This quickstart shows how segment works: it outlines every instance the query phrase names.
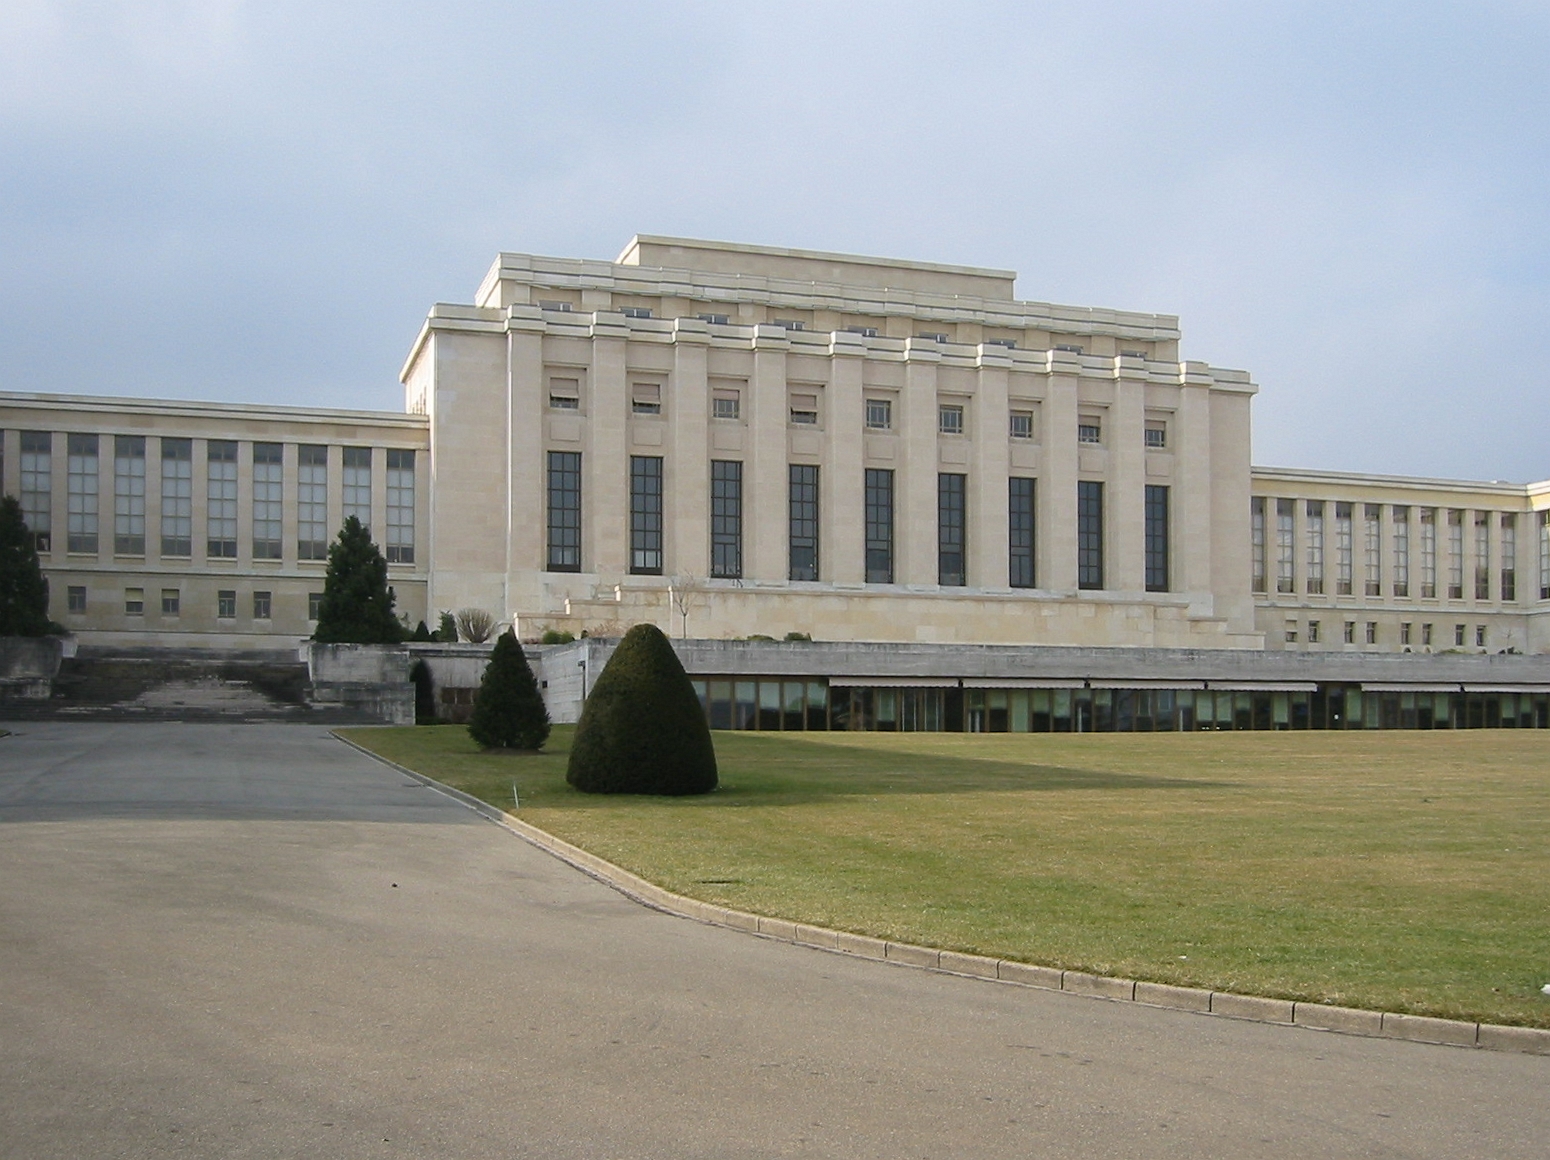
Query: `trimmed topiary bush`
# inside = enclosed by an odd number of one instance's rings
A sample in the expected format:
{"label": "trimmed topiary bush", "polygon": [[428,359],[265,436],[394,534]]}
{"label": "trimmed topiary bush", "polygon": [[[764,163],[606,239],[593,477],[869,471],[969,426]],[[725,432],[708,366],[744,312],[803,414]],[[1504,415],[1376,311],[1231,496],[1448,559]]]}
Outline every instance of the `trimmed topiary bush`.
{"label": "trimmed topiary bush", "polygon": [[677,796],[710,792],[717,787],[717,765],[708,723],[692,685],[665,635],[653,625],[643,624],[630,628],[599,677],[585,704],[572,746],[566,780],[575,788],[588,793],[633,793]]}
{"label": "trimmed topiary bush", "polygon": [[485,748],[539,750],[550,733],[550,720],[536,681],[522,647],[509,629],[497,639],[482,679],[468,727],[471,738]]}

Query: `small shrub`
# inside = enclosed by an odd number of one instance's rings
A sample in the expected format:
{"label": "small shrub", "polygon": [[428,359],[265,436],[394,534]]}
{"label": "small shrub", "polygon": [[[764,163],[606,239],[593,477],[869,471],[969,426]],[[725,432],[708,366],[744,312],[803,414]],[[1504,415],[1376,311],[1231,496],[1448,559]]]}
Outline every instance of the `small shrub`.
{"label": "small shrub", "polygon": [[435,640],[445,643],[456,643],[458,639],[458,632],[453,612],[443,610],[439,614],[439,620],[438,627],[433,636]]}
{"label": "small shrub", "polygon": [[574,787],[588,793],[635,793],[679,796],[709,792],[717,786],[716,758],[708,724],[695,691],[666,636],[652,624],[633,626],[621,641],[587,698],[572,744],[566,780]]}
{"label": "small shrub", "polygon": [[785,642],[811,642],[812,638],[810,634],[795,631],[791,631],[786,634],[784,638]]}
{"label": "small shrub", "polygon": [[743,638],[748,641],[767,642],[772,642],[776,639],[771,635],[755,633]]}
{"label": "small shrub", "polygon": [[566,644],[574,642],[576,638],[570,631],[547,629],[543,633],[539,642],[544,645],[551,645]]}
{"label": "small shrub", "polygon": [[463,608],[456,612],[456,630],[461,639],[470,643],[484,643],[489,640],[494,628],[495,620],[492,614],[482,609],[474,608]]}
{"label": "small shrub", "polygon": [[432,642],[434,639],[425,621],[420,620],[410,638],[413,642]]}
{"label": "small shrub", "polygon": [[436,711],[433,681],[429,666],[424,659],[418,659],[411,669],[409,678],[415,687],[415,714],[416,724],[433,724],[436,720]]}
{"label": "small shrub", "polygon": [[508,630],[498,638],[478,691],[468,729],[473,741],[486,748],[537,750],[543,746],[550,732],[550,720],[536,681],[522,647],[512,631]]}

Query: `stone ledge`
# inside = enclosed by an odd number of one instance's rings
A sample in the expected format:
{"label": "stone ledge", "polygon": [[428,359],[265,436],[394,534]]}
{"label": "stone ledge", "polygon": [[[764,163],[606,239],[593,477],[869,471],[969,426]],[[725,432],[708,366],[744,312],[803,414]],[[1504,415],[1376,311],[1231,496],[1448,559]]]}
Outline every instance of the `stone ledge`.
{"label": "stone ledge", "polygon": [[1420,1042],[1476,1047],[1478,1039],[1478,1023],[1386,1012],[1383,1012],[1381,1018],[1380,1036]]}
{"label": "stone ledge", "polygon": [[1062,975],[1061,990],[1071,993],[1120,1000],[1133,1000],[1135,996],[1135,981],[1098,975],[1075,971],[1065,971]]}
{"label": "stone ledge", "polygon": [[1298,1002],[1294,1004],[1293,1021],[1298,1025],[1313,1029],[1372,1036],[1381,1034],[1382,1014],[1378,1012],[1328,1005]]}
{"label": "stone ledge", "polygon": [[1545,1055],[1550,1055],[1550,1030],[1544,1029],[1510,1026],[1481,1023],[1478,1027],[1477,1046],[1488,1049]]}
{"label": "stone ledge", "polygon": [[1050,990],[1061,990],[1063,972],[1061,969],[1021,963],[1012,961],[1002,960],[997,963],[997,978],[1003,981]]}
{"label": "stone ledge", "polygon": [[1294,1020],[1294,1006],[1293,1001],[1251,996],[1212,991],[1210,1013],[1235,1018],[1264,1022],[1291,1024]]}
{"label": "stone ledge", "polygon": [[995,980],[998,976],[998,960],[984,956],[948,951],[940,951],[938,969],[951,973]]}
{"label": "stone ledge", "polygon": [[1212,993],[1207,990],[1166,984],[1138,981],[1135,985],[1134,1001],[1141,1004],[1199,1013],[1210,1013]]}
{"label": "stone ledge", "polygon": [[887,961],[931,969],[939,969],[939,952],[934,949],[907,944],[900,944],[889,941],[886,946],[886,957]]}

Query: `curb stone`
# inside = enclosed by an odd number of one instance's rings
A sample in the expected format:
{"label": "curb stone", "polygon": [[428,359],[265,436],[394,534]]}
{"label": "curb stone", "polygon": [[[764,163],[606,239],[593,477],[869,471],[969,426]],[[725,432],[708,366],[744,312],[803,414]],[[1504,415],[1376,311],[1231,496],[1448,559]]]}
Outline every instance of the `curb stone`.
{"label": "curb stone", "polygon": [[335,739],[378,762],[453,799],[524,840],[650,909],[787,943],[909,967],[1198,1014],[1299,1027],[1328,1032],[1537,1055],[1550,1056],[1550,1030],[1373,1011],[1137,981],[916,946],[724,908],[670,892],[483,801],[383,757],[331,730]]}

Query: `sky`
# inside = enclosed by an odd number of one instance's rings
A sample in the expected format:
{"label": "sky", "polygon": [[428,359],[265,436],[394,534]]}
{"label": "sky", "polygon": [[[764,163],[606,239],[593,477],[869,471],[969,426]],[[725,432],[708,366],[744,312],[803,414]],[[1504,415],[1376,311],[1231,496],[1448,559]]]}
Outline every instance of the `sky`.
{"label": "sky", "polygon": [[423,3],[265,0],[6,0],[0,7],[0,389],[400,410],[400,365],[434,301],[467,302],[499,250],[610,260],[639,232],[1016,269],[1018,298],[1180,315],[1183,357],[1249,371],[1256,382],[1253,461],[1261,465],[1523,482],[1550,477],[1550,6],[1542,3],[952,3]]}

